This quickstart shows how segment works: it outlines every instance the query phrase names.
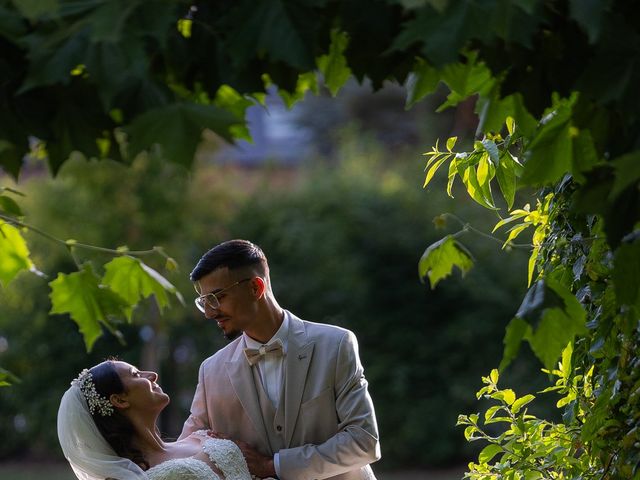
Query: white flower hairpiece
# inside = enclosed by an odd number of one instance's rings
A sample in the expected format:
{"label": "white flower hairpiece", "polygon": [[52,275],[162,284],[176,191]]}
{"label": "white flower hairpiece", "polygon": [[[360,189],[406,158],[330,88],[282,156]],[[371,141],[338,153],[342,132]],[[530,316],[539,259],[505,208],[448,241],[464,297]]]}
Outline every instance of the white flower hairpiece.
{"label": "white flower hairpiece", "polygon": [[71,385],[78,386],[80,389],[88,405],[89,411],[92,414],[97,411],[102,417],[111,416],[114,412],[113,406],[109,400],[98,393],[93,382],[93,378],[88,369],[83,369],[76,379],[71,382]]}

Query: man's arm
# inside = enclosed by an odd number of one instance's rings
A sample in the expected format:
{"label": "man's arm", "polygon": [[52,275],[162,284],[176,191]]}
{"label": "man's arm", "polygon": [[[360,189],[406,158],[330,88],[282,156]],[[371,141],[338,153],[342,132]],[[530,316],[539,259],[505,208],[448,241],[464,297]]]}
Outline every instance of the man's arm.
{"label": "man's arm", "polygon": [[200,367],[198,377],[198,382],[190,410],[190,415],[185,422],[181,433],[178,439],[179,440],[187,437],[196,431],[204,429],[209,429],[206,398],[204,379],[204,362]]}
{"label": "man's arm", "polygon": [[351,332],[346,332],[339,345],[335,376],[336,410],[338,417],[338,432],[321,444],[315,445],[310,444],[278,451],[279,477],[283,480],[304,480],[323,479],[363,467],[378,460],[381,456],[377,424],[373,404],[368,391],[368,386],[358,354],[358,346],[356,336]]}

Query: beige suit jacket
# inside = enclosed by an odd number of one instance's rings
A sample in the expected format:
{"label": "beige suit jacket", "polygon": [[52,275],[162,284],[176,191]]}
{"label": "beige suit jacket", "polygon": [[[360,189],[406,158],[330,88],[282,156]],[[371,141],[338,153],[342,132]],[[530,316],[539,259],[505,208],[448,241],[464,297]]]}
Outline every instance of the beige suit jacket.
{"label": "beige suit jacket", "polygon": [[[284,429],[286,447],[278,452],[281,480],[307,480],[331,478],[337,480],[376,480],[369,464],[380,458],[380,449],[375,412],[359,358],[357,340],[353,333],[340,327],[303,321],[286,311],[290,321],[285,360],[285,385],[282,399],[285,415]],[[262,415],[251,369],[243,353],[244,341],[241,336],[203,362],[200,368],[198,383],[191,409],[191,414],[185,423],[180,439],[199,429],[210,429],[250,443],[265,455],[272,456]]]}

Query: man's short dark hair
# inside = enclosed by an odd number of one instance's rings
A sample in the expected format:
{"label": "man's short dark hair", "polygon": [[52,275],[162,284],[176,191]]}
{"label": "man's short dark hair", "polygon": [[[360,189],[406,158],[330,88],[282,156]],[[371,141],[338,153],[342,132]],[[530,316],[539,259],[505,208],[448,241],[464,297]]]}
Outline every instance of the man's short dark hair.
{"label": "man's short dark hair", "polygon": [[222,243],[214,247],[205,253],[200,259],[190,275],[191,281],[197,281],[215,270],[219,268],[227,268],[231,270],[247,267],[258,267],[259,271],[265,275],[268,271],[268,266],[266,256],[260,247],[249,241],[240,239],[234,239]]}

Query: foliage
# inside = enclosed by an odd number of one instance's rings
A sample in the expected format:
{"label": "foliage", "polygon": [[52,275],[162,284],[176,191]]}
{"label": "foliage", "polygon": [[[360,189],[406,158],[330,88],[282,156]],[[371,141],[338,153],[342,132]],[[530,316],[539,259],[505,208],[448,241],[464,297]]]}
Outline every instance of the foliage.
{"label": "foliage", "polygon": [[[457,424],[465,427],[465,438],[469,441],[484,441],[488,443],[479,454],[477,463],[471,462],[464,478],[492,480],[506,478],[516,480],[554,478],[574,478],[593,479],[602,477],[602,465],[597,457],[583,454],[585,447],[580,437],[580,429],[560,423],[551,422],[529,414],[526,406],[535,399],[534,395],[528,394],[518,398],[512,389],[498,389],[499,372],[495,368],[488,377],[481,377],[485,386],[477,392],[477,397],[489,399],[496,403],[485,411],[482,418],[480,414],[460,415]],[[564,405],[574,400],[578,394],[584,397],[590,397],[594,394],[590,375],[571,376],[571,344],[566,349],[558,368],[549,373],[558,377],[556,385],[545,390],[557,390],[562,396],[557,405]],[[587,412],[581,410],[580,415],[584,421]]]}
{"label": "foliage", "polygon": [[[583,389],[565,408],[564,427],[578,429],[585,447],[575,452],[584,468],[599,468],[601,477],[628,478],[637,474],[637,403],[639,287],[640,154],[638,150],[640,99],[635,90],[640,76],[640,14],[631,1],[597,0],[588,3],[547,1],[335,1],[220,2],[191,8],[191,2],[96,1],[0,2],[0,81],[0,165],[17,177],[31,135],[41,141],[33,155],[46,153],[51,170],[57,171],[74,149],[95,157],[130,160],[143,149],[158,143],[170,160],[187,165],[205,126],[226,137],[243,135],[242,113],[250,102],[261,102],[264,85],[276,84],[289,103],[318,86],[314,70],[323,71],[325,83],[335,92],[350,70],[357,79],[370,78],[376,89],[388,78],[407,85],[409,106],[427,96],[441,83],[450,91],[440,109],[450,108],[475,95],[479,140],[470,151],[454,154],[451,139],[446,152],[432,151],[425,184],[448,159],[450,183],[458,176],[473,201],[501,215],[494,193],[496,182],[509,211],[524,187],[542,188],[531,202],[537,209],[516,208],[502,223],[512,218],[507,247],[530,225],[535,229],[529,267],[530,290],[506,336],[504,368],[525,338],[548,369],[558,358],[567,341],[574,338],[572,377],[592,371],[594,400],[587,420],[582,424],[574,408],[592,404]],[[0,201],[5,223],[19,228],[13,203]],[[181,132],[181,145],[166,132]]]}

